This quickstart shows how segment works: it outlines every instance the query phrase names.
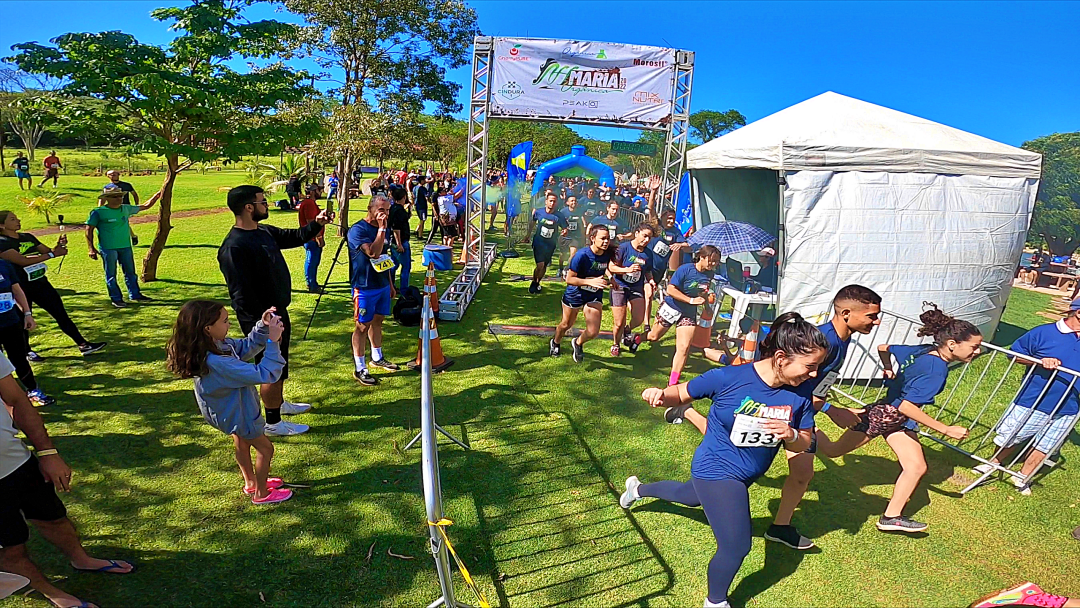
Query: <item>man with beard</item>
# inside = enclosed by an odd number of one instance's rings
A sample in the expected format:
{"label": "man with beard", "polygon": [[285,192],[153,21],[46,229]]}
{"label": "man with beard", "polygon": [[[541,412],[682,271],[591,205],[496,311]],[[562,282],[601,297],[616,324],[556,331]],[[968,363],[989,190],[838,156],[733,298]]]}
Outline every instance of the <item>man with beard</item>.
{"label": "man with beard", "polygon": [[219,248],[218,255],[219,266],[228,286],[232,305],[243,333],[248,335],[266,310],[274,306],[284,325],[279,348],[287,363],[278,381],[260,386],[260,393],[266,412],[265,434],[270,435],[296,435],[307,431],[309,426],[283,421],[281,415],[301,414],[311,408],[310,404],[285,402],[283,398],[283,385],[288,376],[289,340],[291,327],[287,308],[291,301],[292,282],[289,269],[280,249],[300,247],[320,234],[324,226],[332,221],[332,215],[323,210],[306,226],[296,229],[286,229],[258,223],[268,218],[268,206],[263,189],[253,185],[242,185],[229,190],[226,203],[235,216],[235,223]]}

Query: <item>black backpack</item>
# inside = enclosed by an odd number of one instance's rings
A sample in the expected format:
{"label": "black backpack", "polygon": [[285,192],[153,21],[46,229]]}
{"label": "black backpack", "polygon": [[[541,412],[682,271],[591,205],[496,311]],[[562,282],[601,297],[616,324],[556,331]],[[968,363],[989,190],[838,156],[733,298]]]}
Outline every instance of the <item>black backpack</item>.
{"label": "black backpack", "polygon": [[395,320],[399,325],[406,326],[418,326],[421,324],[422,304],[422,296],[420,291],[416,286],[409,285],[401,292],[393,308],[392,314]]}

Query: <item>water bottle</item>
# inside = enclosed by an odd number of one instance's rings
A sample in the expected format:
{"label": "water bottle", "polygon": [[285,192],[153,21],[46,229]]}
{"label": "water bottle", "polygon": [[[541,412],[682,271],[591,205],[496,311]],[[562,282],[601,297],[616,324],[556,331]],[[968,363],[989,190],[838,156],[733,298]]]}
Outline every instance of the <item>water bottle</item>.
{"label": "water bottle", "polygon": [[752,293],[751,274],[751,270],[749,266],[743,266],[743,293],[748,294]]}

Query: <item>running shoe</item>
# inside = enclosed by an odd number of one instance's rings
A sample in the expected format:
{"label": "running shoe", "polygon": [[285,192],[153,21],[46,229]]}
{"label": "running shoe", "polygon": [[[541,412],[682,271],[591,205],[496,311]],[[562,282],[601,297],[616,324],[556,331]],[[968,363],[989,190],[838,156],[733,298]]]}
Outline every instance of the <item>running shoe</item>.
{"label": "running shoe", "polygon": [[281,414],[286,415],[295,415],[304,413],[311,409],[311,404],[303,403],[296,403],[284,401],[281,406]]}
{"label": "running shoe", "polygon": [[140,296],[129,298],[133,301],[147,302],[154,301],[154,299],[143,294],[138,295]]}
{"label": "running shoe", "polygon": [[640,346],[642,342],[642,334],[634,334],[628,346],[631,353],[636,353]]}
{"label": "running shoe", "polygon": [[29,398],[35,406],[39,407],[53,405],[56,403],[56,399],[53,397],[46,394],[39,388],[26,392]]}
{"label": "running shoe", "polygon": [[922,532],[928,528],[928,524],[916,521],[906,516],[890,517],[882,515],[876,525],[877,529],[883,531],[894,531],[910,533]]}
{"label": "running shoe", "polygon": [[124,301],[120,300],[112,300],[111,303],[115,308],[125,308],[128,306],[127,305]]}
{"label": "running shoe", "polygon": [[1047,608],[1061,608],[1068,599],[1064,597],[1045,593],[1037,584],[1026,582],[983,597],[971,604],[971,608],[991,608],[1004,605],[1018,605],[1037,606]]}
{"label": "running shoe", "polygon": [[727,599],[717,603],[710,602],[707,597],[704,604],[704,608],[731,608],[731,606]]}
{"label": "running shoe", "polygon": [[264,434],[274,436],[289,436],[302,434],[306,432],[311,428],[307,425],[282,420],[274,424],[266,424],[264,428]]}
{"label": "running shoe", "polygon": [[530,284],[528,292],[529,291],[530,294],[538,294],[539,292],[539,284],[535,281]]}
{"label": "running shoe", "polygon": [[107,342],[101,341],[103,342],[88,342],[77,347],[82,355],[86,355],[94,353],[101,350],[106,346]]}
{"label": "running shoe", "polygon": [[[269,477],[267,480],[267,487],[271,490],[280,488],[283,484],[283,479],[276,477]],[[244,494],[252,495],[256,492],[254,487],[250,488],[245,487],[243,490]]]}
{"label": "running shoe", "polygon": [[286,501],[292,498],[293,494],[292,490],[283,488],[272,489],[266,498],[260,499],[252,497],[252,504],[259,505],[273,504]]}
{"label": "running shoe", "polygon": [[612,357],[619,357],[620,355],[620,346],[617,344],[613,344],[610,349],[610,353]]}
{"label": "running shoe", "polygon": [[685,405],[681,406],[676,406],[667,408],[664,414],[666,422],[670,424],[682,424],[685,418],[685,412],[689,405]]}
{"label": "running shoe", "polygon": [[583,346],[577,342],[577,338],[571,341],[573,350],[572,357],[575,362],[580,363],[583,361]]}
{"label": "running shoe", "polygon": [[633,342],[633,333],[627,330],[622,338],[622,345],[625,346],[630,347]]}
{"label": "running shoe", "polygon": [[1011,482],[1019,491],[1021,495],[1028,496],[1032,496],[1032,491],[1029,485],[1026,484],[1023,480],[1012,475],[1008,475]]}
{"label": "running shoe", "polygon": [[553,338],[549,342],[549,355],[553,357],[558,357],[561,353],[561,346],[555,342]]}
{"label": "running shoe", "polygon": [[45,358],[40,355],[34,351],[30,350],[27,354],[27,358],[29,362],[38,363],[45,361]]}
{"label": "running shoe", "polygon": [[636,476],[629,476],[625,482],[625,491],[620,497],[619,502],[621,507],[625,509],[631,508],[636,501],[640,499],[640,495],[638,493],[638,488],[641,484],[639,480]]}
{"label": "running shoe", "polygon": [[376,360],[374,359],[370,361],[371,365],[387,370],[392,371],[397,371],[401,368],[398,365],[390,361],[384,357],[384,358]]}
{"label": "running shoe", "polygon": [[378,380],[368,372],[367,368],[354,372],[354,379],[366,386],[373,386],[377,384]]}
{"label": "running shoe", "polygon": [[815,547],[814,542],[810,539],[802,536],[794,526],[771,524],[764,535],[765,540],[779,543],[798,550],[808,550]]}

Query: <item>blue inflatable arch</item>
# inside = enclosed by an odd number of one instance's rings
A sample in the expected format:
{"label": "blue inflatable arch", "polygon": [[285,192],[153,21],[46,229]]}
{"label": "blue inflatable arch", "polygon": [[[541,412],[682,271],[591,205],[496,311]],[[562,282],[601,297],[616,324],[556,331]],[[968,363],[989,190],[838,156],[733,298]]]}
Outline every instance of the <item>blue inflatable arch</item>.
{"label": "blue inflatable arch", "polygon": [[547,161],[538,167],[533,181],[532,196],[537,195],[543,187],[548,178],[553,175],[585,175],[596,179],[600,185],[611,187],[615,186],[614,172],[611,168],[601,162],[586,155],[586,148],[581,145],[573,145],[570,154]]}

